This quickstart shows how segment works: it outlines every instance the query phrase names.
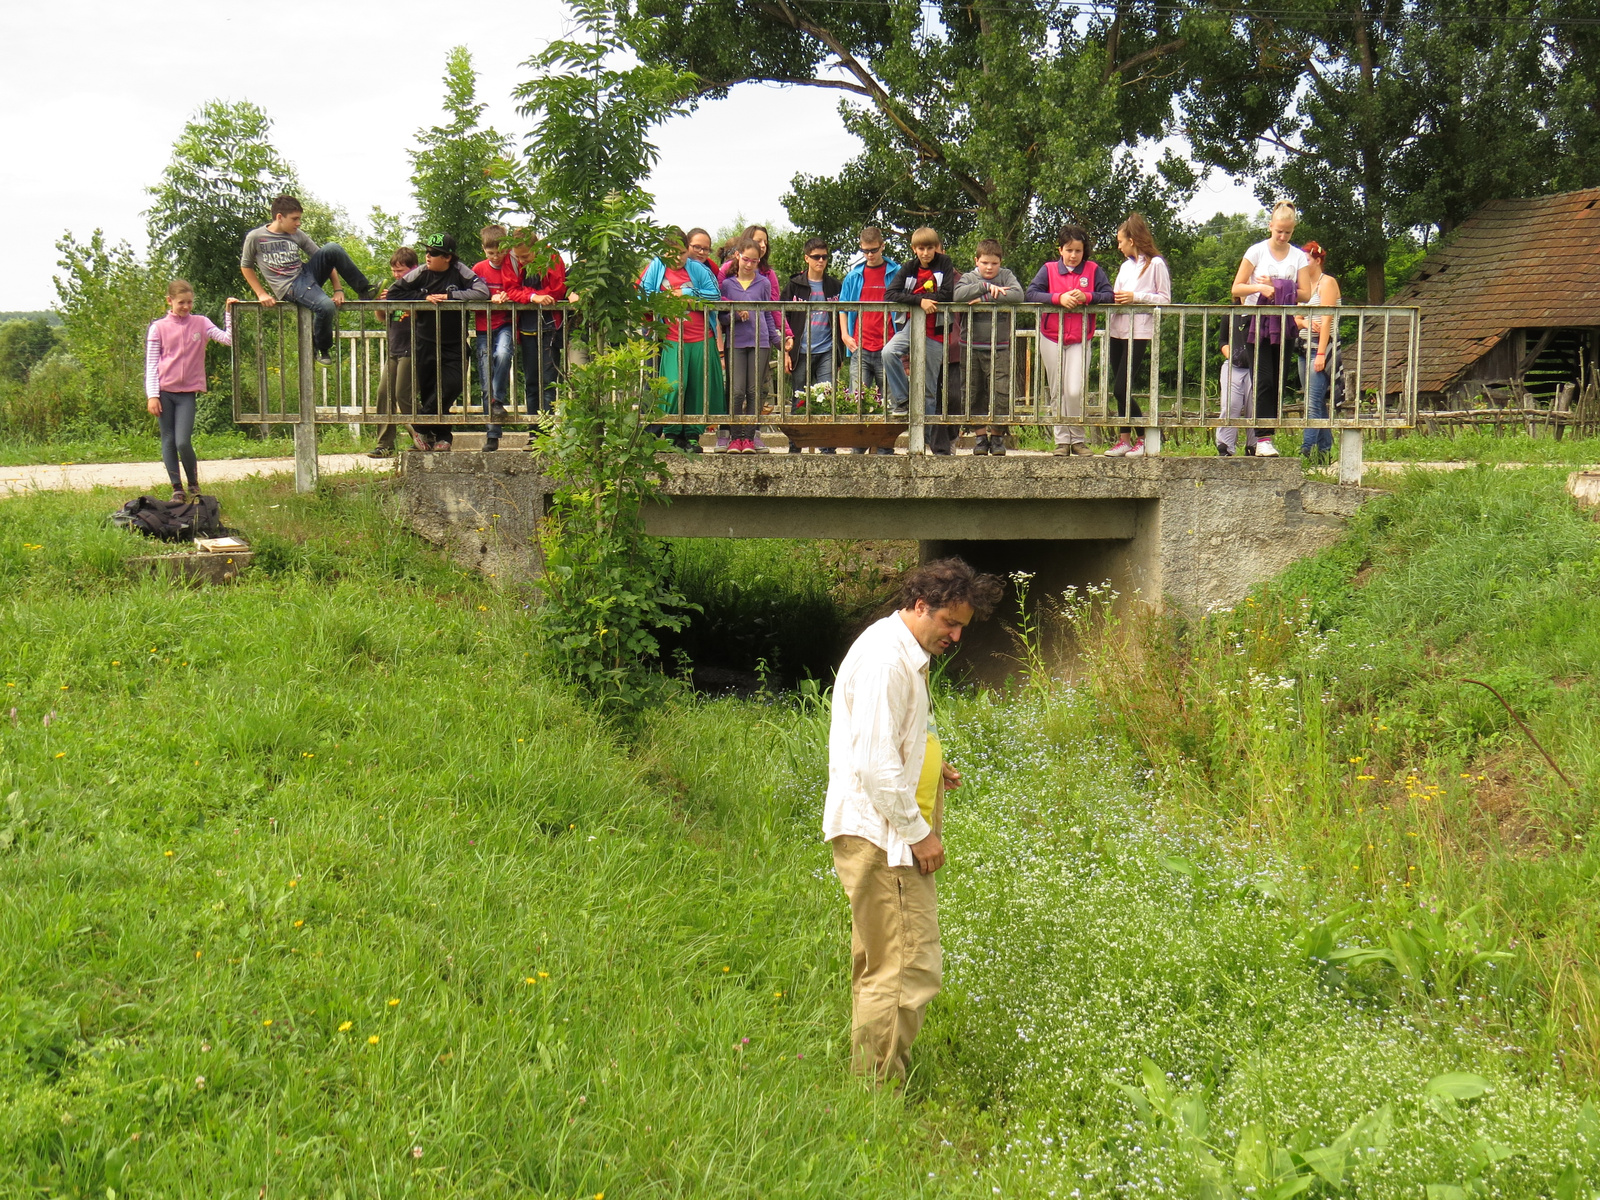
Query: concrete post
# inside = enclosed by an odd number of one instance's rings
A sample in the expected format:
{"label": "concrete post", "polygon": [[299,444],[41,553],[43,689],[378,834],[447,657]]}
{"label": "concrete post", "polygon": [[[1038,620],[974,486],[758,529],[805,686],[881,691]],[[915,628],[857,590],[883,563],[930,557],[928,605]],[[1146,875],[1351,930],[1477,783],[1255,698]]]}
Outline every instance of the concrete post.
{"label": "concrete post", "polygon": [[913,309],[910,328],[908,386],[908,455],[922,455],[925,451],[925,407],[927,360],[926,353],[926,328],[920,309]]}
{"label": "concrete post", "polygon": [[1144,446],[1144,454],[1148,457],[1161,455],[1162,446],[1162,431],[1160,426],[1151,426],[1145,428],[1143,432]]}
{"label": "concrete post", "polygon": [[313,338],[313,313],[308,307],[297,306],[299,406],[298,421],[294,430],[296,493],[314,493],[318,480],[318,466],[315,418],[316,414],[315,369]]}
{"label": "concrete post", "polygon": [[1360,486],[1363,475],[1363,432],[1360,428],[1352,429],[1346,428],[1339,431],[1339,447],[1338,482],[1343,485]]}

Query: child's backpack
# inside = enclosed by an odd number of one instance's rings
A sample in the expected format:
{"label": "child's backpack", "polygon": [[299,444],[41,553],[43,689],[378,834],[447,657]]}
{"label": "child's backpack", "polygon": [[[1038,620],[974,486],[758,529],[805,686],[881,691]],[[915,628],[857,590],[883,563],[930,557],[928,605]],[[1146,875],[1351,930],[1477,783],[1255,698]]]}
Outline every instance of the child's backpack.
{"label": "child's backpack", "polygon": [[219,503],[215,496],[201,495],[187,501],[159,501],[144,495],[128,502],[111,516],[112,523],[164,541],[190,541],[197,537],[220,536],[223,532]]}

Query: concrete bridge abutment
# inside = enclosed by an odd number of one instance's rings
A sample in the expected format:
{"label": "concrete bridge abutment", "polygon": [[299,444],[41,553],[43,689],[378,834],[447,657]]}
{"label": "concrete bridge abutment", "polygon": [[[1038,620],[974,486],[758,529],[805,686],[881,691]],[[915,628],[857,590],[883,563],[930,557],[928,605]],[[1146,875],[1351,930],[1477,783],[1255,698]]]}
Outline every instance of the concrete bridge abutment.
{"label": "concrete bridge abutment", "polygon": [[[1016,611],[1012,572],[1029,571],[1031,600],[1058,599],[1068,587],[1111,586],[1122,609],[1144,602],[1194,615],[1240,601],[1252,587],[1338,539],[1351,515],[1374,491],[1304,479],[1298,461],[1172,457],[1122,459],[1011,455],[1005,457],[809,456],[673,456],[669,461],[668,502],[646,511],[647,531],[665,537],[916,540],[922,561],[954,554],[1009,581],[999,620],[975,626],[961,661],[980,678],[1000,679],[1013,670],[1014,645],[1007,628]],[[535,458],[520,452],[405,454],[400,478],[404,517],[416,532],[447,549],[457,562],[507,580],[536,578],[540,567],[535,535],[553,486]]]}

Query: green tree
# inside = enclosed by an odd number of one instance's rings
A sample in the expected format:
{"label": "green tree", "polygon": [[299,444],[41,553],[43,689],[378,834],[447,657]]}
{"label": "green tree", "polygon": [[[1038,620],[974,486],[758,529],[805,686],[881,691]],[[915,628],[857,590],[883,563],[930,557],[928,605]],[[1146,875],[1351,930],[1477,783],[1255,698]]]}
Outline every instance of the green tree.
{"label": "green tree", "polygon": [[222,300],[242,287],[238,264],[241,245],[248,230],[268,221],[270,201],[279,194],[296,191],[295,172],[270,142],[271,121],[263,110],[251,102],[208,101],[186,125],[176,142],[159,184],[148,190],[153,202],[146,215],[154,260],[170,262],[174,271],[191,282],[202,305],[219,316]]}
{"label": "green tree", "polygon": [[125,241],[109,247],[101,230],[95,230],[86,243],[67,233],[56,244],[62,273],[54,277],[66,347],[83,372],[88,408],[85,415],[104,425],[127,427],[144,420],[144,341],[149,323],[164,313],[165,271],[140,259]]}
{"label": "green tree", "polygon": [[644,535],[642,508],[659,497],[662,471],[655,454],[663,443],[646,428],[658,399],[654,344],[639,337],[640,327],[662,328],[645,317],[683,312],[683,301],[661,294],[641,298],[636,282],[641,261],[663,249],[661,229],[648,218],[653,199],[641,187],[658,157],[648,133],[659,121],[678,111],[691,82],[675,70],[649,65],[615,66],[628,49],[608,0],[577,0],[573,7],[588,40],[557,40],[528,62],[539,74],[516,90],[524,113],[536,122],[521,170],[506,175],[507,188],[519,210],[540,213],[546,239],[536,254],[558,245],[573,252],[568,286],[578,299],[582,328],[596,350],[589,362],[572,370],[561,391],[555,419],[542,428],[539,445],[557,485],[540,539],[545,571],[539,620],[559,668],[590,691],[606,710],[624,715],[636,712],[654,695],[661,680],[649,668],[658,650],[655,629],[682,627],[684,602],[664,584],[658,546]]}
{"label": "green tree", "polygon": [[481,228],[492,221],[502,209],[504,165],[510,151],[508,139],[492,128],[478,128],[485,105],[476,99],[477,77],[469,51],[462,45],[449,50],[443,82],[445,86],[444,107],[449,122],[418,131],[418,148],[411,151],[413,193],[418,206],[420,228],[425,236],[444,231],[453,235],[466,253],[475,244]]}
{"label": "green tree", "polygon": [[712,0],[686,7],[664,0],[632,0],[630,12],[673,17],[631,38],[641,58],[697,73],[697,96],[720,97],[742,81],[761,81],[841,91],[840,118],[864,147],[836,176],[797,175],[785,202],[796,227],[842,242],[868,220],[898,233],[932,223],[952,246],[972,235],[997,236],[1014,251],[1049,252],[1056,225],[1070,217],[1104,239],[1130,208],[1143,209],[1161,226],[1195,183],[1185,163],[1170,154],[1156,173],[1141,171],[1122,147],[1170,131],[1173,98],[1203,64],[1255,62],[1254,48],[1237,34],[1234,23],[1197,0],[1124,0],[1086,14],[1051,0],[942,0],[930,10],[916,0]]}
{"label": "green tree", "polygon": [[1192,85],[1185,97],[1186,132],[1203,161],[1255,178],[1262,201],[1294,200],[1330,255],[1330,268],[1355,274],[1345,294],[1382,302],[1392,244],[1415,228],[1430,226],[1446,233],[1488,199],[1542,193],[1561,182],[1596,178],[1593,161],[1577,170],[1563,149],[1552,5],[1548,0],[1514,0],[1491,15],[1470,0],[1450,0],[1422,9],[1392,0],[1317,0],[1246,22],[1263,58],[1276,61],[1299,81],[1288,104],[1280,87],[1265,99],[1242,86],[1232,104],[1224,75]]}
{"label": "green tree", "polygon": [[27,320],[11,320],[0,324],[0,379],[16,383],[25,382],[34,366],[47,357],[57,344],[55,331],[45,320],[36,318]]}

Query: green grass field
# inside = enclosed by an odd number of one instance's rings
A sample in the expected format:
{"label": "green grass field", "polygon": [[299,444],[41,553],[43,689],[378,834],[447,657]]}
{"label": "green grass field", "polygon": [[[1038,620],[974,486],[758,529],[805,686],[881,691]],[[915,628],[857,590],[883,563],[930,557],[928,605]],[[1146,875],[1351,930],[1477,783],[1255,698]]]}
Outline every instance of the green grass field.
{"label": "green grass field", "polygon": [[848,1077],[848,915],[817,832],[825,772],[826,711],[816,700],[676,700],[625,745],[544,676],[527,619],[528,594],[455,571],[397,528],[384,481],[336,482],[298,498],[284,480],[219,485],[226,516],[261,552],[235,587],[192,591],[126,576],[122,559],[147,547],[99,524],[111,495],[38,495],[0,501],[0,738],[0,1196],[629,1196],[1423,1196],[1589,1196],[1600,1179],[1600,1119],[1563,1067],[1533,975],[1520,960],[1474,970],[1471,989],[1418,999],[1382,964],[1332,956],[1373,937],[1308,837],[1261,838],[1232,821],[1196,819],[1158,763],[1111,727],[1090,689],[942,695],[941,727],[969,781],[951,800],[942,904],[947,971],[905,1092],[873,1092]]}

